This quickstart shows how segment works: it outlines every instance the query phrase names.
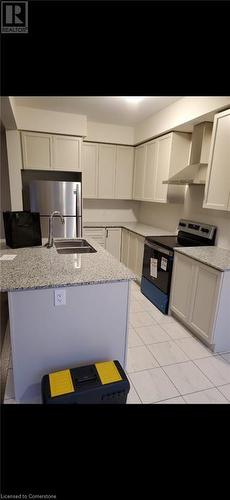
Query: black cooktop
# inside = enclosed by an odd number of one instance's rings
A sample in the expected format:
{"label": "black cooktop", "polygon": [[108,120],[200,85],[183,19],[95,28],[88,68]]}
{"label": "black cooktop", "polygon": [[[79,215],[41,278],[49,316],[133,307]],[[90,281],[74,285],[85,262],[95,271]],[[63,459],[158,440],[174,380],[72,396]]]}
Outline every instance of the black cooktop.
{"label": "black cooktop", "polygon": [[149,236],[151,237],[147,237],[146,239],[151,242],[154,243],[164,246],[166,248],[173,249],[171,248],[182,246],[179,242],[177,238],[177,236]]}
{"label": "black cooktop", "polygon": [[155,243],[164,247],[168,249],[172,249],[175,247],[179,247],[186,246],[184,247],[203,246],[208,246],[212,244],[209,240],[205,239],[203,240],[199,237],[195,235],[192,236],[188,234],[184,233],[181,232],[178,236],[151,236],[146,238],[146,240],[151,241],[149,242]]}

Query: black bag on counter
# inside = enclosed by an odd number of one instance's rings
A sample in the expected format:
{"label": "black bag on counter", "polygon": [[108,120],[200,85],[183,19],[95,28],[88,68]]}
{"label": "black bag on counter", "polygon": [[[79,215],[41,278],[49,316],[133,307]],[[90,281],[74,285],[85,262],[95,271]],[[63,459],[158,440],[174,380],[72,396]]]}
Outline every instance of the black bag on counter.
{"label": "black bag on counter", "polygon": [[41,231],[40,220],[40,214],[36,212],[24,211],[4,211],[3,215],[5,234],[6,243],[8,247],[15,248],[26,247],[42,245]]}

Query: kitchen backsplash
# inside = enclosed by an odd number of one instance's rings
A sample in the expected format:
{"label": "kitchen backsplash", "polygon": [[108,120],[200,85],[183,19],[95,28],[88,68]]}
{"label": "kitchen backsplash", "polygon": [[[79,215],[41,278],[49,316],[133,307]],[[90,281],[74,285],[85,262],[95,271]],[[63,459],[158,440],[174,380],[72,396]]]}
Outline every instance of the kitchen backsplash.
{"label": "kitchen backsplash", "polygon": [[101,222],[105,221],[118,222],[126,222],[130,221],[134,222],[138,220],[139,208],[140,203],[135,201],[113,200],[107,200],[83,199],[83,221],[92,222]]}
{"label": "kitchen backsplash", "polygon": [[140,222],[147,224],[161,227],[167,230],[174,231],[177,227],[178,222],[180,218],[184,218],[216,225],[218,229],[217,235],[216,244],[221,247],[230,249],[230,213],[225,211],[203,209],[202,206],[204,194],[204,186],[189,186],[187,189],[184,205],[165,204],[141,202],[139,209],[139,214],[138,218]]}

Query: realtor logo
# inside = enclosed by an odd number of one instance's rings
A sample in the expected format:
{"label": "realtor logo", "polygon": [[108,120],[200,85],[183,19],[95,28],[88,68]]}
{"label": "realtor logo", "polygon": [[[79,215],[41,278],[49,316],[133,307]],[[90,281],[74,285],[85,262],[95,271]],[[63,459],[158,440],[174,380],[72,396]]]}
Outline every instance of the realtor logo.
{"label": "realtor logo", "polygon": [[1,33],[28,33],[28,2],[26,1],[19,2],[15,1],[13,2],[1,1]]}

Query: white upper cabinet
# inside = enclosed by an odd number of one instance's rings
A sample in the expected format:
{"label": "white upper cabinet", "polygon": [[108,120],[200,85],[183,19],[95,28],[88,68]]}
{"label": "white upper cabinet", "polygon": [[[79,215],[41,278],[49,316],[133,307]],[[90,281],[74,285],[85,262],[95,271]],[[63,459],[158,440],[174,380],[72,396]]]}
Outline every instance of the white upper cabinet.
{"label": "white upper cabinet", "polygon": [[98,145],[94,143],[83,142],[82,147],[82,180],[83,198],[97,198],[98,180]]}
{"label": "white upper cabinet", "polygon": [[208,167],[207,177],[203,207],[218,210],[230,210],[230,109],[215,115],[213,129],[210,152]]}
{"label": "white upper cabinet", "polygon": [[81,138],[75,137],[57,135],[52,137],[53,143],[53,169],[65,171],[81,171]]}
{"label": "white upper cabinet", "polygon": [[81,138],[77,137],[47,134],[43,133],[27,132],[22,132],[21,135],[22,140],[23,162],[23,167],[26,169],[35,169],[48,170],[50,169],[66,171],[81,171]]}
{"label": "white upper cabinet", "polygon": [[116,165],[115,191],[115,198],[120,199],[132,199],[133,175],[134,151],[134,147],[122,146],[117,146]]}
{"label": "white upper cabinet", "polygon": [[114,198],[115,177],[116,159],[116,146],[105,144],[99,144],[99,151],[98,182],[98,198],[108,198],[106,199]]}
{"label": "white upper cabinet", "polygon": [[42,134],[30,132],[22,132],[21,136],[22,140],[23,164],[24,169],[39,169],[43,170],[52,168],[52,136],[48,134]]}
{"label": "white upper cabinet", "polygon": [[158,150],[155,175],[154,192],[153,201],[157,202],[166,203],[167,201],[167,197],[168,185],[163,184],[163,181],[168,179],[169,175],[171,155],[172,139],[172,133],[162,137],[158,139]]}
{"label": "white upper cabinet", "polygon": [[133,194],[133,199],[138,200],[142,200],[143,198],[144,176],[146,157],[146,145],[145,144],[139,146],[135,148],[135,160],[134,173]]}
{"label": "white upper cabinet", "polygon": [[185,133],[173,132],[153,140],[135,148],[135,162],[134,177],[133,198],[137,200],[165,203],[170,202],[175,202],[180,203],[184,201],[184,186],[173,186],[162,183],[188,165],[191,141],[191,134]]}
{"label": "white upper cabinet", "polygon": [[144,174],[143,200],[148,201],[154,201],[154,191],[156,171],[157,161],[158,145],[158,141],[153,141],[151,142],[146,144],[146,160]]}

